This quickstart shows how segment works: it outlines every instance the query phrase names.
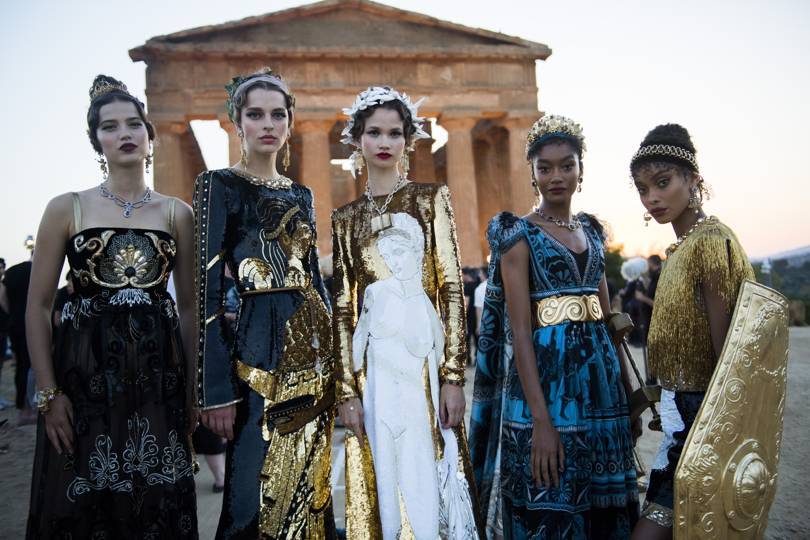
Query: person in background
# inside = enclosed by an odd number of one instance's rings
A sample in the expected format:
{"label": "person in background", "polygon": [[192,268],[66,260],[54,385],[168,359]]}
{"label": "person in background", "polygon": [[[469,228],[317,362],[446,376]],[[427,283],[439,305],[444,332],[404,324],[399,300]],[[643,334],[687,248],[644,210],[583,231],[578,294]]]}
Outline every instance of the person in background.
{"label": "person in background", "polygon": [[[2,374],[2,367],[5,361],[8,357],[7,353],[8,349],[8,341],[9,313],[2,307],[0,307],[0,377]],[[5,273],[6,267],[5,259],[0,258],[0,299],[6,295],[4,290],[3,279]],[[0,410],[8,408],[14,405],[14,402],[0,398]]]}
{"label": "person in background", "polygon": [[15,386],[16,390],[15,405],[20,412],[18,418],[18,425],[23,425],[35,423],[37,418],[36,412],[31,405],[33,393],[33,389],[29,384],[29,373],[31,365],[27,343],[25,322],[27,298],[32,265],[31,259],[8,268],[5,272],[3,278],[4,287],[0,293],[0,305],[9,315],[8,333],[15,359]]}
{"label": "person in background", "polygon": [[488,281],[488,267],[484,266],[479,269],[481,281],[475,289],[473,297],[473,306],[475,310],[476,317],[475,332],[475,340],[476,346],[479,334],[484,304],[485,294]]}

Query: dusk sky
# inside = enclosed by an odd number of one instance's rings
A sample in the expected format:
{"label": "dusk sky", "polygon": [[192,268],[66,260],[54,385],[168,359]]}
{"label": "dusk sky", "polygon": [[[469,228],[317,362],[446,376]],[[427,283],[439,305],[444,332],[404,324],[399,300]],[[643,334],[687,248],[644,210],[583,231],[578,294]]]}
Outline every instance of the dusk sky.
{"label": "dusk sky", "polygon": [[[386,4],[473,27],[479,27],[547,44],[554,52],[548,60],[537,64],[540,111],[570,116],[583,125],[587,142],[584,190],[575,198],[575,208],[595,213],[612,226],[614,242],[622,244],[626,255],[661,251],[675,238],[670,226],[643,225],[643,209],[629,180],[628,161],[649,129],[662,122],[679,122],[691,131],[703,175],[715,194],[704,208],[731,225],[750,256],[759,257],[810,244],[810,55],[810,2],[802,1],[553,1],[390,1]],[[3,3],[0,28],[3,118],[7,123],[0,140],[6,173],[0,212],[0,253],[10,264],[24,259],[23,239],[34,233],[47,200],[62,192],[86,189],[102,181],[85,130],[89,87],[97,72],[120,78],[144,100],[145,64],[131,62],[127,51],[152,37],[202,25],[215,24],[296,6],[307,2],[242,0],[237,2],[143,0],[135,3],[100,1],[36,1]],[[194,124],[209,169],[228,165],[225,134],[216,126]]]}

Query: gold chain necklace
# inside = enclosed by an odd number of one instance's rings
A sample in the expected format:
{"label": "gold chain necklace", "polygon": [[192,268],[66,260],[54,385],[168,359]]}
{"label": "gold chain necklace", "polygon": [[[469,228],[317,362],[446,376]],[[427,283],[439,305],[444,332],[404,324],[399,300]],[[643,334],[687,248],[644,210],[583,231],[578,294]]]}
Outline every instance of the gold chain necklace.
{"label": "gold chain necklace", "polygon": [[230,169],[233,173],[242,178],[255,185],[266,187],[270,189],[280,189],[278,190],[289,189],[294,181],[282,175],[276,178],[270,178],[258,176],[236,168],[232,167]]}
{"label": "gold chain necklace", "polygon": [[705,216],[698,219],[692,227],[685,233],[677,238],[675,242],[670,245],[665,251],[668,258],[698,227],[704,223],[711,222],[715,221],[717,219],[713,216]]}

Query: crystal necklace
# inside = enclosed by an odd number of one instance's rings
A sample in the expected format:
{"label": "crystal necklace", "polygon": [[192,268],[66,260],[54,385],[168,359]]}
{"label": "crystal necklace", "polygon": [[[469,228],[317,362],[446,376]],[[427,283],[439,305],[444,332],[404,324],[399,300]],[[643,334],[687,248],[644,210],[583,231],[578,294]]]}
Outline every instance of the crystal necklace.
{"label": "crystal necklace", "polygon": [[282,175],[276,178],[271,178],[254,175],[246,171],[232,167],[230,170],[235,174],[255,185],[263,186],[272,189],[289,189],[292,185],[292,180]]}
{"label": "crystal necklace", "polygon": [[666,255],[669,256],[696,230],[699,226],[705,222],[710,222],[716,219],[714,216],[705,216],[698,219],[692,227],[685,233],[677,238],[675,242],[669,246],[666,250]]}
{"label": "crystal necklace", "polygon": [[552,223],[562,228],[566,228],[571,231],[575,231],[581,227],[581,223],[577,217],[572,217],[571,221],[567,221],[549,216],[543,212],[541,208],[538,206],[533,208],[533,212],[539,215],[543,219]]}
{"label": "crystal necklace", "polygon": [[133,211],[142,207],[151,200],[152,189],[147,186],[145,193],[140,201],[132,202],[128,201],[111,192],[106,186],[107,182],[100,183],[99,187],[100,195],[103,197],[113,201],[117,205],[123,208],[123,217],[130,218]]}
{"label": "crystal necklace", "polygon": [[372,209],[377,215],[372,217],[371,224],[372,234],[391,226],[391,217],[386,213],[388,207],[397,191],[409,182],[404,176],[400,176],[392,189],[387,196],[382,206],[378,206],[371,192],[370,181],[366,180],[365,195],[371,205]]}

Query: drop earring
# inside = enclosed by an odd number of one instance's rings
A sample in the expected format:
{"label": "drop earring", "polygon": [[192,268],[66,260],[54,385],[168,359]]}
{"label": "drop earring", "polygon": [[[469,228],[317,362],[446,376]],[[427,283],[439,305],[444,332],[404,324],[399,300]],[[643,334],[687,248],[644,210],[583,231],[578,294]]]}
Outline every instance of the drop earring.
{"label": "drop earring", "polygon": [[145,169],[148,174],[149,172],[153,162],[153,150],[151,146],[150,144],[150,147],[149,152],[147,155],[145,159]]}
{"label": "drop earring", "polygon": [[645,223],[645,227],[648,227],[650,222],[652,218],[651,214],[649,212],[645,212],[643,215],[643,219]]}
{"label": "drop earring", "polygon": [[247,152],[245,147],[244,134],[241,130],[237,130],[237,134],[240,139],[240,163],[243,169],[247,170],[248,163],[248,159]]}
{"label": "drop earring", "polygon": [[359,178],[363,168],[365,165],[365,160],[361,150],[357,148],[351,155],[349,159],[350,161],[351,171],[354,178],[357,179]]}
{"label": "drop earring", "polygon": [[99,153],[98,156],[97,161],[102,172],[103,179],[106,181],[108,177],[108,171],[107,162],[103,154]]}
{"label": "drop earring", "polygon": [[287,171],[290,165],[291,153],[289,142],[289,138],[285,143],[284,152],[283,156],[282,165],[285,172]]}
{"label": "drop earring", "polygon": [[576,190],[578,193],[582,191],[582,185],[583,181],[582,177],[580,177],[578,183],[577,190]]}
{"label": "drop earring", "polygon": [[400,161],[402,172],[402,177],[407,178],[410,166],[409,161],[409,157],[407,151],[405,151]]}
{"label": "drop earring", "polygon": [[698,214],[701,206],[701,200],[698,194],[697,188],[693,187],[690,190],[690,196],[689,200],[688,207],[694,210],[695,214]]}

